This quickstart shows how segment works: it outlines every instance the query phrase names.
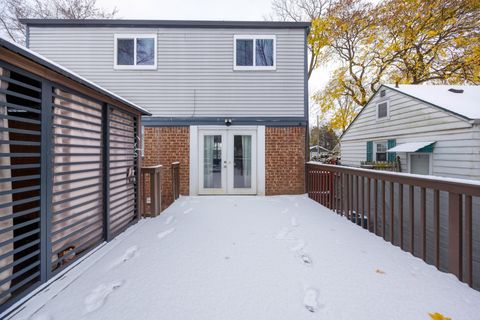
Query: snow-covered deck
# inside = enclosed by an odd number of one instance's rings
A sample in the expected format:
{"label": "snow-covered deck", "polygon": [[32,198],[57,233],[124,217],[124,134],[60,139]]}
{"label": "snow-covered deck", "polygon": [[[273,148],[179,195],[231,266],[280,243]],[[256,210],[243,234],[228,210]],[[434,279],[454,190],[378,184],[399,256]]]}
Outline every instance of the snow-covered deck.
{"label": "snow-covered deck", "polygon": [[250,197],[182,197],[160,216],[153,219],[145,219],[108,244],[102,247],[26,303],[24,308],[14,319],[88,319],[223,319],[402,319],[429,319],[429,313],[439,312],[455,320],[466,319],[478,319],[480,312],[480,294],[459,281],[452,275],[443,273],[328,210],[304,196]]}

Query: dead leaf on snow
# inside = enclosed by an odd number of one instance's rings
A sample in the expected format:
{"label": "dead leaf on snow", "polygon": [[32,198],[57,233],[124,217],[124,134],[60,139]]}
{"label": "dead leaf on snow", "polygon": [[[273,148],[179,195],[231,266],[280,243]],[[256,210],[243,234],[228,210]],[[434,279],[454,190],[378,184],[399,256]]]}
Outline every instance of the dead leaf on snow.
{"label": "dead leaf on snow", "polygon": [[436,313],[429,313],[430,318],[433,320],[452,320],[452,319],[443,315],[439,313],[435,312]]}

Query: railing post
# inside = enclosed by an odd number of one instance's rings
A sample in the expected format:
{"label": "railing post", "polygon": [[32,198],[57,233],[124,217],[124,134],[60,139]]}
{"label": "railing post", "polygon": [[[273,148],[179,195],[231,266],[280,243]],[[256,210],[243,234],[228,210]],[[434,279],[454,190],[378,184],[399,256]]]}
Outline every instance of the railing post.
{"label": "railing post", "polygon": [[[161,173],[162,165],[156,165],[158,166],[144,167],[141,168],[142,184],[142,195],[143,197],[142,201],[143,205],[143,210],[142,215],[155,216],[159,215],[162,209],[161,196],[162,191],[161,188]],[[150,197],[150,209],[147,213],[146,209],[148,204],[147,200],[146,183],[146,176],[149,176],[150,182],[150,189],[148,194]]]}
{"label": "railing post", "polygon": [[172,178],[172,189],[173,201],[175,201],[179,196],[180,190],[179,167],[179,162],[174,162],[171,164]]}
{"label": "railing post", "polygon": [[462,195],[450,192],[449,195],[449,201],[448,222],[449,220],[448,231],[449,235],[448,242],[448,261],[449,271],[457,276],[461,281],[462,277],[462,237],[463,239],[462,230]]}

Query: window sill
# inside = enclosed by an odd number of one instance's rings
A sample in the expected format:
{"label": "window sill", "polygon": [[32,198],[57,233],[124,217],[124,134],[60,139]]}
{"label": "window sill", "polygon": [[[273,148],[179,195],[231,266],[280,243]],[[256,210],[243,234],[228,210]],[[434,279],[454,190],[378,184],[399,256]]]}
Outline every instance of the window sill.
{"label": "window sill", "polygon": [[276,71],[276,67],[249,67],[251,66],[244,67],[234,66],[233,70],[236,71]]}
{"label": "window sill", "polygon": [[157,70],[157,66],[121,66],[116,65],[112,68],[114,68],[114,70],[150,70]]}

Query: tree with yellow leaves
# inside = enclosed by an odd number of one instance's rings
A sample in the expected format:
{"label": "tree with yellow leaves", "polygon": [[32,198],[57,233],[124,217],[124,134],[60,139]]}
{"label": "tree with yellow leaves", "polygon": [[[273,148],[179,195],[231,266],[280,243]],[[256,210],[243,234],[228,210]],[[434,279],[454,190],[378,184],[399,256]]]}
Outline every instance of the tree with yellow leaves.
{"label": "tree with yellow leaves", "polygon": [[386,0],[378,9],[378,18],[383,29],[382,37],[390,39],[389,46],[383,48],[383,52],[392,51],[396,52],[396,56],[389,74],[390,78],[401,83],[418,84],[426,82],[443,83],[479,83],[480,47],[480,0],[411,0],[407,1],[393,0]]}
{"label": "tree with yellow leaves", "polygon": [[345,92],[343,80],[346,72],[345,68],[341,68],[336,71],[332,79],[327,85],[325,89],[313,95],[313,99],[319,107],[322,120],[327,123],[329,128],[336,131],[344,132],[349,123],[351,123],[361,109],[361,106],[353,102],[350,96]]}
{"label": "tree with yellow leaves", "polygon": [[480,5],[480,0],[387,0],[375,6],[365,0],[336,0],[331,3],[326,13],[313,21],[310,38],[311,46],[318,49],[319,64],[328,64],[334,61],[338,66],[327,86],[313,97],[331,127],[341,130],[345,129],[359,111],[368,101],[382,83],[395,82],[412,84],[429,83],[480,83]]}

